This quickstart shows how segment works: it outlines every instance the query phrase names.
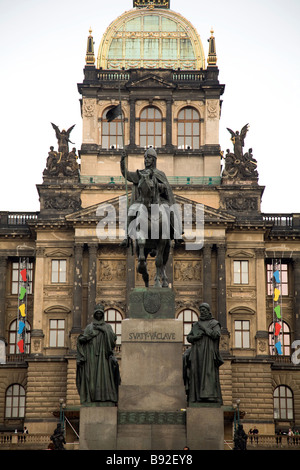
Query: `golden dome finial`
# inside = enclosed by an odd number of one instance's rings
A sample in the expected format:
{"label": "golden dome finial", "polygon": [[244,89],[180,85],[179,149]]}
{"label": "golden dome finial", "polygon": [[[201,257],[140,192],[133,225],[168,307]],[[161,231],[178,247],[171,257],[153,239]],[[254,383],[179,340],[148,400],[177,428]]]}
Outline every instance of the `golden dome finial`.
{"label": "golden dome finial", "polygon": [[215,43],[214,31],[212,27],[211,28],[211,36],[209,40],[208,38],[209,45],[209,49],[208,58],[207,60],[208,66],[216,66],[217,62],[216,48]]}
{"label": "golden dome finial", "polygon": [[90,27],[89,31],[89,35],[87,41],[87,47],[86,56],[85,61],[86,59],[86,65],[90,66],[94,66],[95,62],[94,49],[94,43],[92,33],[92,28]]}

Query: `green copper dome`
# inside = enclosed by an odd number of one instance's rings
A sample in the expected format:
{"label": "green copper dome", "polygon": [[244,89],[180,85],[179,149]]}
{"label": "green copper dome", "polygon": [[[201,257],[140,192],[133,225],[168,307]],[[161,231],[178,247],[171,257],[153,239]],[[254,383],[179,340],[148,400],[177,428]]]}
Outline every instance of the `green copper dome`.
{"label": "green copper dome", "polygon": [[167,9],[149,8],[136,8],[125,13],[112,22],[103,36],[99,49],[96,67],[106,69],[117,69],[144,68],[148,69],[160,68],[194,70],[205,68],[205,60],[202,43],[197,32],[190,22],[179,14]]}

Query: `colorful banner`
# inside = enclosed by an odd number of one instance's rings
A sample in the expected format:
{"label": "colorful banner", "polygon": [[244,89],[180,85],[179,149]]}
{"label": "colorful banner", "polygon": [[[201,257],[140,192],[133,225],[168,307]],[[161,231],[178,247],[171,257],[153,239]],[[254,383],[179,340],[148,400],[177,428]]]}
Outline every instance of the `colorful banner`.
{"label": "colorful banner", "polygon": [[20,293],[19,300],[23,300],[27,291],[26,292],[26,288],[22,286],[20,290]]}
{"label": "colorful banner", "polygon": [[281,322],[282,318],[281,313],[281,287],[280,270],[276,267],[278,266],[277,262],[273,262],[273,309],[276,316],[273,321],[274,325],[274,338],[275,348],[278,354],[281,355],[283,354],[282,349],[282,345],[279,337],[281,333],[282,326]]}
{"label": "colorful banner", "polygon": [[25,309],[25,305],[23,302],[23,304],[19,306],[19,310],[21,314],[22,317],[25,317],[26,316]]}
{"label": "colorful banner", "polygon": [[25,325],[25,323],[21,321],[20,320],[19,325],[18,334],[21,335],[24,329]]}
{"label": "colorful banner", "polygon": [[24,341],[23,339],[21,340],[17,343],[19,349],[21,353],[24,353]]}

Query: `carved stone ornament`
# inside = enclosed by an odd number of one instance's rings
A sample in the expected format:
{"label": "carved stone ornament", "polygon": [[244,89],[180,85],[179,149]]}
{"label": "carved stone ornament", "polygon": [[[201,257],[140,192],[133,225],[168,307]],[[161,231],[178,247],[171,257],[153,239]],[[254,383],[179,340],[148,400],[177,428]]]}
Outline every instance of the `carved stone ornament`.
{"label": "carved stone ornament", "polygon": [[219,104],[218,100],[209,100],[207,103],[207,115],[208,119],[212,120],[213,119],[217,119],[218,117]]}
{"label": "carved stone ornament", "polygon": [[236,212],[253,211],[257,211],[258,209],[258,203],[257,198],[253,197],[246,197],[242,194],[238,194],[237,196],[225,199],[225,205],[227,210],[235,211]]}
{"label": "carved stone ornament", "polygon": [[94,115],[95,110],[96,102],[95,100],[85,100],[83,106],[83,112],[85,117],[93,117]]}
{"label": "carved stone ornament", "polygon": [[65,196],[60,196],[48,197],[45,201],[45,209],[64,210],[71,209],[75,211],[80,209],[81,207],[81,202],[80,198],[72,198],[67,195]]}
{"label": "carved stone ornament", "polygon": [[149,292],[145,292],[144,295],[143,302],[145,310],[149,313],[152,314],[156,313],[160,308],[161,304],[160,293]]}

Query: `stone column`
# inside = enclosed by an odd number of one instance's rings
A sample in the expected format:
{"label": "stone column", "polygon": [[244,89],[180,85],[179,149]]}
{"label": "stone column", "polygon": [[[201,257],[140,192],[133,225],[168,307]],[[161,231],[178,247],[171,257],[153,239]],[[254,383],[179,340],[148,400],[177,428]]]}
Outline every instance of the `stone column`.
{"label": "stone column", "polygon": [[212,297],[212,292],[211,285],[212,281],[211,270],[211,253],[212,245],[208,244],[205,244],[203,250],[203,302],[208,303],[211,307]]}
{"label": "stone column", "polygon": [[74,279],[73,302],[73,324],[71,333],[77,333],[81,332],[81,325],[82,303],[82,268],[83,248],[83,244],[75,244],[74,253],[75,253],[74,266]]}
{"label": "stone column", "polygon": [[294,257],[293,255],[293,259],[294,281],[294,307],[295,329],[295,335],[294,339],[296,340],[300,340],[300,256]]}
{"label": "stone column", "polygon": [[88,317],[87,321],[89,324],[92,320],[96,299],[96,295],[97,273],[97,257],[98,243],[89,244],[88,245],[89,252],[88,271]]}
{"label": "stone column", "polygon": [[217,249],[218,249],[217,268],[217,302],[218,308],[217,317],[221,325],[222,331],[227,332],[227,320],[226,297],[226,268],[225,264],[226,260],[225,259],[226,249],[225,244],[218,244]]}
{"label": "stone column", "polygon": [[136,147],[136,122],[135,105],[136,103],[134,98],[129,98],[130,108],[130,118],[129,122],[130,136],[130,147]]}
{"label": "stone column", "polygon": [[168,147],[172,147],[172,99],[170,98],[166,100],[167,107],[166,110],[166,146]]}
{"label": "stone column", "polygon": [[5,311],[6,289],[6,285],[7,263],[7,257],[1,255],[0,260],[0,340],[6,341],[5,340],[5,322],[6,318]]}

